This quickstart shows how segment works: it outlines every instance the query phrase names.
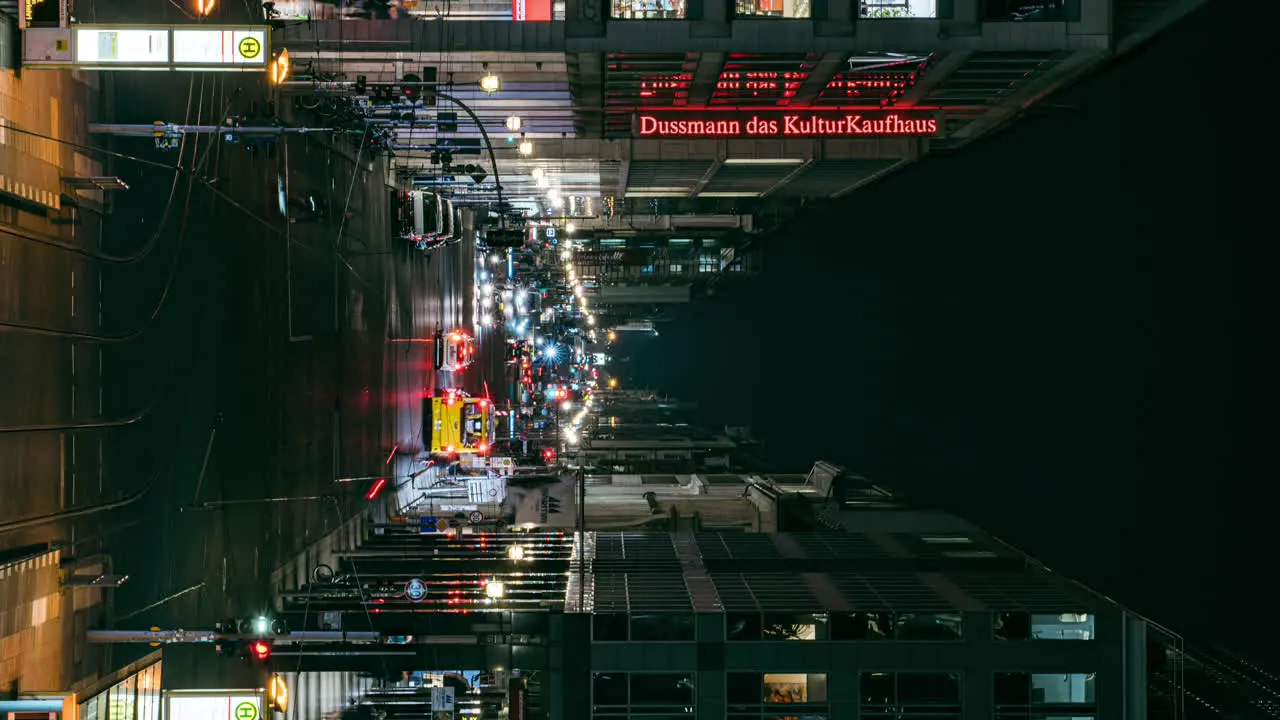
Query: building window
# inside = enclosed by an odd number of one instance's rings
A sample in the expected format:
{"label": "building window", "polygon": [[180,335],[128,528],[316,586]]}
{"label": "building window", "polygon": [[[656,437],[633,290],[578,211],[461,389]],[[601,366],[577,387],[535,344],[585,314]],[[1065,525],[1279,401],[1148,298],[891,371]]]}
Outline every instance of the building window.
{"label": "building window", "polygon": [[726,638],[730,641],[808,641],[829,639],[828,618],[825,613],[727,613],[726,618]]}
{"label": "building window", "polygon": [[1064,11],[1065,0],[982,0],[982,19],[986,21],[1043,22],[1065,21]]}
{"label": "building window", "polygon": [[710,273],[718,271],[720,266],[720,256],[717,254],[705,253],[699,256],[698,269],[698,273]]}
{"label": "building window", "polygon": [[688,673],[645,673],[602,672],[592,674],[592,717],[602,720],[607,718],[648,717],[661,718],[665,720],[695,716],[694,699],[694,676]]}
{"label": "building window", "polygon": [[1069,717],[1073,719],[1092,716],[1096,705],[1094,684],[1095,675],[1091,673],[1036,673],[1013,672],[1009,673],[996,673],[994,692],[995,718],[1010,719]]}
{"label": "building window", "polygon": [[950,674],[865,672],[861,676],[861,717],[867,720],[905,720],[909,718],[934,718],[959,717],[962,712],[959,676]]}
{"label": "building window", "polygon": [[750,18],[786,18],[801,19],[811,17],[812,13],[810,0],[736,0],[736,13],[739,17]]}
{"label": "building window", "polygon": [[628,627],[629,623],[627,613],[613,613],[592,615],[593,640],[599,642],[624,642],[628,640]]}
{"label": "building window", "polygon": [[871,19],[924,19],[937,18],[937,0],[861,0],[861,17]]}
{"label": "building window", "polygon": [[996,613],[993,629],[996,638],[1002,640],[1092,640],[1096,638],[1095,625],[1095,615],[1086,613],[1031,613],[1015,611]]}
{"label": "building window", "polygon": [[[770,718],[785,716],[812,718],[824,718],[828,699],[827,676],[823,674],[729,672],[726,676],[726,695],[729,718],[750,718],[757,720],[763,716]],[[779,714],[778,705],[802,705],[808,707],[788,708],[787,712]]]}
{"label": "building window", "polygon": [[613,0],[611,11],[611,17],[615,19],[632,20],[678,20],[686,18],[686,0]]}
{"label": "building window", "polygon": [[630,621],[630,637],[631,641],[674,642],[695,641],[695,627],[693,614],[671,613],[659,613],[657,614],[632,614]]}
{"label": "building window", "polygon": [[872,612],[868,613],[847,613],[831,614],[830,619],[831,639],[839,641],[853,641],[886,640],[895,638],[896,619],[892,613],[884,612]]}
{"label": "building window", "polygon": [[953,641],[962,639],[962,616],[958,614],[903,614],[896,615],[894,638],[899,640],[920,641]]}

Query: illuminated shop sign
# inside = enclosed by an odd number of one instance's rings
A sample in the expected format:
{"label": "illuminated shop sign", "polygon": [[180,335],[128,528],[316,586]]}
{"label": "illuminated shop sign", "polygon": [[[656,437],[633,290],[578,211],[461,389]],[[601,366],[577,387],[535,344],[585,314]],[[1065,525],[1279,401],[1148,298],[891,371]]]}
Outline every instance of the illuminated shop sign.
{"label": "illuminated shop sign", "polygon": [[87,68],[105,70],[152,69],[201,71],[216,70],[252,71],[266,69],[271,56],[269,28],[250,26],[151,26],[75,25],[69,29],[35,28],[29,30],[24,42],[24,66],[50,68]]}
{"label": "illuminated shop sign", "polygon": [[701,112],[642,112],[635,115],[633,131],[636,137],[683,138],[848,138],[932,136],[938,134],[941,125],[935,113],[927,111],[864,111],[796,110],[798,111],[732,112],[719,111]]}
{"label": "illuminated shop sign", "polygon": [[512,20],[518,22],[548,22],[552,20],[552,0],[512,0]]}

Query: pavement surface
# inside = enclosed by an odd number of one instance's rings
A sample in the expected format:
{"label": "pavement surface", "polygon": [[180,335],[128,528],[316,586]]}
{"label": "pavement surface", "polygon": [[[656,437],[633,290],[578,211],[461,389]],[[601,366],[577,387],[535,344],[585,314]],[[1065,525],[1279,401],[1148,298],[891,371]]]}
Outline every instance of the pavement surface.
{"label": "pavement surface", "polygon": [[[64,562],[79,553],[90,567],[96,550],[83,532],[85,525],[59,521],[24,527],[13,523],[104,500],[109,494],[99,461],[112,439],[101,433],[79,432],[72,426],[101,418],[106,390],[102,381],[103,345],[50,335],[49,330],[100,334],[105,328],[100,289],[105,276],[127,271],[124,263],[99,261],[89,256],[102,246],[100,215],[64,202],[62,178],[101,174],[101,165],[58,139],[83,143],[85,119],[101,110],[97,79],[83,73],[33,72],[21,76],[0,70],[0,323],[0,332],[0,687],[55,688],[69,675],[92,671],[82,655],[63,654],[64,638],[98,617],[100,610],[84,592],[60,592]],[[98,192],[76,196],[84,206],[95,206],[102,199]],[[45,431],[29,432],[33,426],[51,426]]]}

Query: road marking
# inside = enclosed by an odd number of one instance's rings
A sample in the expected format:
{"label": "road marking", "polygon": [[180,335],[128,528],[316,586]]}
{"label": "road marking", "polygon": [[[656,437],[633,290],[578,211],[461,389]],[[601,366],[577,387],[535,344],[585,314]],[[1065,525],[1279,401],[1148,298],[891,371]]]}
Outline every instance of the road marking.
{"label": "road marking", "polygon": [[71,375],[74,377],[76,374],[76,347],[73,343],[70,348],[70,359]]}

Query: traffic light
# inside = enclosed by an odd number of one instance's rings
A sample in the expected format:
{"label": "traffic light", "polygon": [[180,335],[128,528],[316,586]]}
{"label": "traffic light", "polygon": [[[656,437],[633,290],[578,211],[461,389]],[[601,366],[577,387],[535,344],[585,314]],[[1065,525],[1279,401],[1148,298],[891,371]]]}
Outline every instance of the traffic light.
{"label": "traffic light", "polygon": [[271,643],[266,640],[254,640],[248,646],[248,653],[249,659],[259,663],[264,663],[270,658],[271,650]]}
{"label": "traffic light", "polygon": [[420,85],[423,81],[418,75],[411,73],[407,73],[401,78],[401,82],[406,84],[400,87],[401,92],[405,98],[412,102],[417,100],[420,95]]}
{"label": "traffic light", "polygon": [[[435,87],[429,85],[422,87],[421,97],[425,106],[434,106],[436,103]],[[438,76],[438,67],[422,67],[422,82],[427,83],[436,83]]]}

